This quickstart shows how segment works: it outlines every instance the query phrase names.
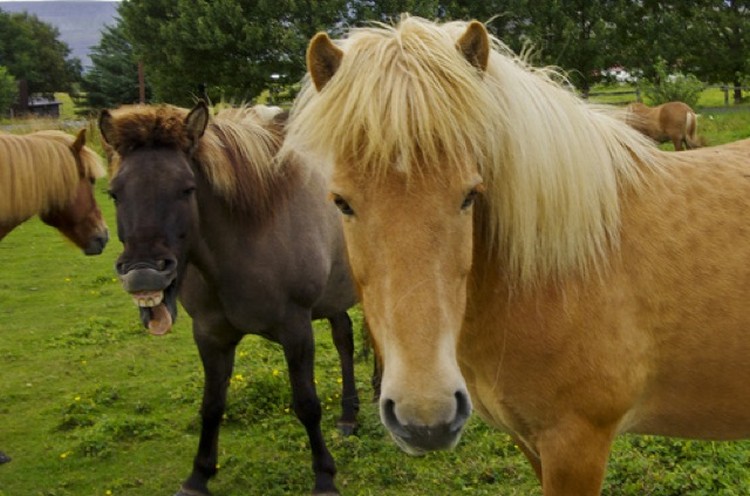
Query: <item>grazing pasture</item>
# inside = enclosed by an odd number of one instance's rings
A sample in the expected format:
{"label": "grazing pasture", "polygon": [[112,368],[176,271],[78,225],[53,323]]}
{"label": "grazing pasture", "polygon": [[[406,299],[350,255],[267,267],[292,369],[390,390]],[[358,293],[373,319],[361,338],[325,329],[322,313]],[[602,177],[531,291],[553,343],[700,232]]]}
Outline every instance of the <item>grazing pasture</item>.
{"label": "grazing pasture", "polygon": [[[116,238],[113,206],[106,194],[106,181],[97,182],[97,200],[112,231],[110,244],[99,257],[85,257],[55,231],[34,219],[13,230],[0,244],[0,449],[14,459],[0,468],[0,496],[91,496],[116,495],[147,496],[172,494],[192,461],[200,427],[198,412],[203,377],[200,362],[191,336],[189,316],[182,309],[172,333],[158,338],[145,332],[130,298],[115,279],[113,265],[121,247]],[[358,390],[362,399],[359,436],[342,438],[334,425],[340,412],[340,368],[327,323],[317,322],[316,380],[324,411],[322,430],[338,466],[337,484],[343,495],[384,496],[451,494],[492,495],[537,495],[541,493],[529,463],[504,434],[491,430],[472,417],[459,446],[452,452],[433,453],[419,458],[407,457],[394,445],[380,423],[376,405],[369,402],[371,361],[360,355],[355,363]],[[248,336],[239,347],[221,439],[220,468],[211,488],[216,496],[299,495],[309,493],[309,450],[306,437],[290,408],[291,397],[281,348],[257,337]],[[750,442],[711,443],[628,435],[615,441],[603,495],[750,495]],[[700,115],[700,132],[712,145],[750,136],[750,113]],[[361,314],[353,312],[357,349],[362,350]]]}

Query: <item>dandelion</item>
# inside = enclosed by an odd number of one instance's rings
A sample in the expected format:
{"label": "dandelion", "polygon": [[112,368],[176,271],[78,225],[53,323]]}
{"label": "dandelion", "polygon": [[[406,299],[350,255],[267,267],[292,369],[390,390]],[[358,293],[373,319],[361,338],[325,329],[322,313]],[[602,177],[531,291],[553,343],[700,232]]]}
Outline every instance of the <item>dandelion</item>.
{"label": "dandelion", "polygon": [[67,283],[71,282],[73,280],[69,277],[65,277],[64,280]]}
{"label": "dandelion", "polygon": [[236,373],[233,379],[235,381],[240,382],[244,381],[244,379],[243,375],[238,373],[237,375]]}
{"label": "dandelion", "polygon": [[275,378],[276,377],[280,375],[280,371],[277,369],[273,369],[272,374]]}
{"label": "dandelion", "polygon": [[69,451],[65,451],[67,452],[64,452],[59,455],[60,459],[65,459],[73,452]]}
{"label": "dandelion", "polygon": [[79,394],[78,396],[75,396],[74,401],[79,402],[80,402],[81,398]]}
{"label": "dandelion", "polygon": [[337,382],[338,384],[342,384],[343,380],[342,377],[338,377]]}
{"label": "dandelion", "polygon": [[109,489],[105,491],[105,495],[109,496],[113,494],[111,490],[109,490]]}

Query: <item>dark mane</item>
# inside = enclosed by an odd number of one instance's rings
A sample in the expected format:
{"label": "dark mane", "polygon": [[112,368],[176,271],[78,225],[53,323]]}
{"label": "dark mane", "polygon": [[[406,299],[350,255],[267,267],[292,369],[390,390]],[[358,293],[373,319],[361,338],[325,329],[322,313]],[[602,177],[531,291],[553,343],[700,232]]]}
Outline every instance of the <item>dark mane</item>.
{"label": "dark mane", "polygon": [[185,128],[185,119],[189,110],[168,105],[133,105],[125,106],[111,112],[114,124],[110,144],[114,151],[111,158],[113,175],[117,173],[122,157],[136,149],[165,147],[174,148],[192,156],[194,164],[212,186],[216,194],[225,199],[233,212],[239,212],[261,221],[271,215],[274,205],[285,198],[291,180],[296,176],[294,164],[287,162],[277,163],[275,157],[283,141],[283,123],[279,117],[282,110],[263,106],[232,108],[222,110],[212,117],[194,153]]}

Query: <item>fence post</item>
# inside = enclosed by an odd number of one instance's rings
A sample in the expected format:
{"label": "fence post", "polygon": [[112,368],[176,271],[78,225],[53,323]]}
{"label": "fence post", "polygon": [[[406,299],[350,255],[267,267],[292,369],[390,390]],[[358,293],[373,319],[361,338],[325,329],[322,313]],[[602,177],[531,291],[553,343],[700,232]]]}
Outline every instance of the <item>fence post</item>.
{"label": "fence post", "polygon": [[642,102],[641,98],[641,94],[640,87],[636,87],[635,93],[636,95],[636,102]]}
{"label": "fence post", "polygon": [[727,106],[729,105],[729,99],[728,90],[728,86],[726,85],[722,85],[721,90],[723,91],[724,95],[724,105]]}

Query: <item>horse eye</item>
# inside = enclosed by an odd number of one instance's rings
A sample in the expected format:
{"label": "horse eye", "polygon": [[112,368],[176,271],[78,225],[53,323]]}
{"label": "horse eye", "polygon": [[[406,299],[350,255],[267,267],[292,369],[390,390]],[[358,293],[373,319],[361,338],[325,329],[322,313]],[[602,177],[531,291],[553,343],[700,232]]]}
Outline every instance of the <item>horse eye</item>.
{"label": "horse eye", "polygon": [[480,191],[476,188],[474,188],[465,197],[461,206],[461,210],[466,210],[471,207],[474,203]]}
{"label": "horse eye", "polygon": [[354,216],[354,211],[345,199],[339,195],[333,193],[333,201],[336,206],[341,212],[343,214],[347,216]]}

